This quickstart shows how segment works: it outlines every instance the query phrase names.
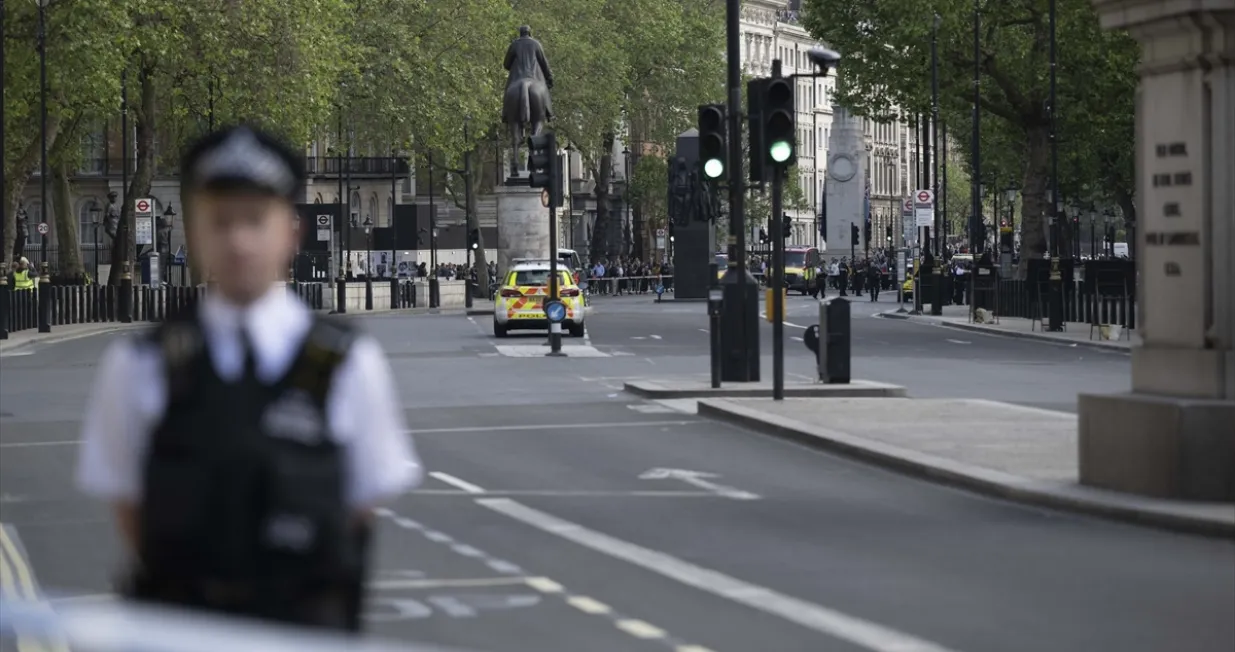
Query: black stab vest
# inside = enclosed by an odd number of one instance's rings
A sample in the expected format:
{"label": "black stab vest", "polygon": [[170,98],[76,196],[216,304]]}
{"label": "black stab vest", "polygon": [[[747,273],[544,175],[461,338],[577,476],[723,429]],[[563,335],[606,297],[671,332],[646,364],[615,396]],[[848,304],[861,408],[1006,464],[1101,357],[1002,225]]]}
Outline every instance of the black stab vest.
{"label": "black stab vest", "polygon": [[344,453],[329,435],[325,406],[333,377],[355,336],[347,326],[316,317],[296,357],[283,378],[271,384],[260,382],[250,368],[235,383],[221,379],[215,370],[195,311],[183,318],[163,324],[153,334],[149,343],[158,347],[165,362],[169,395],[165,414],[151,436],[144,467],[144,491],[139,513],[139,565],[130,587],[131,598],[294,624],[353,630],[358,626],[368,532],[355,522],[344,495]]}

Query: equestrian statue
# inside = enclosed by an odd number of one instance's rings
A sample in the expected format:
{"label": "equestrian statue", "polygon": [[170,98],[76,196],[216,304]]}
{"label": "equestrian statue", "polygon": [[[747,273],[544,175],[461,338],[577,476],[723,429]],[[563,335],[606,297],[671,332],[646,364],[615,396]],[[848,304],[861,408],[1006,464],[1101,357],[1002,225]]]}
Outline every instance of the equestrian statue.
{"label": "equestrian statue", "polygon": [[553,117],[549,90],[553,88],[553,75],[541,44],[531,36],[531,28],[525,24],[519,28],[519,37],[512,41],[505,56],[504,66],[509,72],[503,103],[502,120],[510,129],[511,140],[510,177],[519,177],[519,148],[525,138],[538,135],[546,122]]}

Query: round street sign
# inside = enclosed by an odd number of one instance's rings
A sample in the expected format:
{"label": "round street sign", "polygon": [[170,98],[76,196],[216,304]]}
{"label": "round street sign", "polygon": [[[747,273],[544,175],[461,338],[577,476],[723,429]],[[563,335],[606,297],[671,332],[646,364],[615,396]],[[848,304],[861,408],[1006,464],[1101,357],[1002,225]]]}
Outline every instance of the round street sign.
{"label": "round street sign", "polygon": [[904,205],[904,209],[907,211],[912,211],[914,208],[914,202],[912,198],[905,200]]}
{"label": "round street sign", "polygon": [[656,236],[659,237],[664,237],[666,234],[666,230],[663,228],[658,228],[656,231]]}
{"label": "round street sign", "polygon": [[922,190],[917,193],[917,199],[919,203],[930,203],[933,198],[933,193],[927,190]]}
{"label": "round street sign", "polygon": [[561,323],[566,318],[566,307],[561,301],[554,300],[544,303],[544,311],[548,320],[552,323]]}
{"label": "round street sign", "polygon": [[141,213],[145,213],[151,211],[151,206],[149,201],[145,199],[138,199],[135,205],[137,212]]}
{"label": "round street sign", "polygon": [[548,207],[550,203],[550,194],[548,189],[543,189],[541,196],[541,202],[543,207]]}
{"label": "round street sign", "polygon": [[37,232],[42,235],[46,235],[49,231],[49,225],[46,223],[39,223],[37,226]]}
{"label": "round street sign", "polygon": [[329,227],[331,222],[331,216],[327,215],[318,215],[316,218],[318,227]]}

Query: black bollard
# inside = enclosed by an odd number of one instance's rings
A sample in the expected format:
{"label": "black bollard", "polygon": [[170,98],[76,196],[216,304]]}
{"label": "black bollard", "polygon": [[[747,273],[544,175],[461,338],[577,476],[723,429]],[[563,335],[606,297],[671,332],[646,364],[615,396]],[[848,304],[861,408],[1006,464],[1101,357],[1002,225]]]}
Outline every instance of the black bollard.
{"label": "black bollard", "polygon": [[133,319],[133,285],[130,262],[126,261],[122,264],[122,271],[120,284],[118,301],[119,319],[120,323],[131,323]]}
{"label": "black bollard", "polygon": [[38,299],[39,319],[38,332],[43,333],[51,333],[52,293],[48,263],[45,261],[40,264],[40,272],[38,292]]}
{"label": "black bollard", "polygon": [[390,306],[391,310],[397,310],[401,308],[400,283],[398,277],[392,277],[390,280],[389,290],[390,298]]}
{"label": "black bollard", "polygon": [[365,287],[365,307],[366,311],[371,311],[374,309],[373,296],[373,287],[372,278],[370,274],[366,272]]}
{"label": "black bollard", "polygon": [[339,276],[336,282],[336,303],[334,312],[337,314],[344,314],[347,312],[346,303],[346,289],[347,283],[343,268],[339,269]]}
{"label": "black bollard", "polygon": [[9,318],[11,307],[11,291],[8,281],[8,264],[0,262],[0,340],[8,339],[8,334]]}
{"label": "black bollard", "polygon": [[820,381],[830,384],[848,384],[850,380],[851,336],[850,306],[847,300],[839,298],[821,301],[820,312],[819,337],[821,341],[817,342]]}

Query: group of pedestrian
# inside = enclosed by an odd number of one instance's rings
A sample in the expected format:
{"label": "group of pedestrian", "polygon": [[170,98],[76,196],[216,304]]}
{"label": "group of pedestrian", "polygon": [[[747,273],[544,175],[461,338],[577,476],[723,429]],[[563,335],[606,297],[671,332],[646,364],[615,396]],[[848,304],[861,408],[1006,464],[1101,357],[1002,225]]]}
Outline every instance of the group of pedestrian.
{"label": "group of pedestrian", "polygon": [[827,264],[821,261],[816,270],[816,282],[811,295],[815,297],[826,296],[826,289],[830,287],[844,297],[850,296],[850,291],[855,296],[869,296],[871,302],[877,301],[881,290],[894,283],[895,279],[890,272],[886,257],[880,253],[874,257],[851,261],[848,257],[833,258]]}
{"label": "group of pedestrian", "polygon": [[612,259],[606,258],[596,259],[587,271],[588,292],[592,294],[620,296],[624,294],[645,294],[655,291],[658,286],[663,286],[668,293],[672,288],[673,269],[670,263],[645,262],[637,258],[616,257]]}

